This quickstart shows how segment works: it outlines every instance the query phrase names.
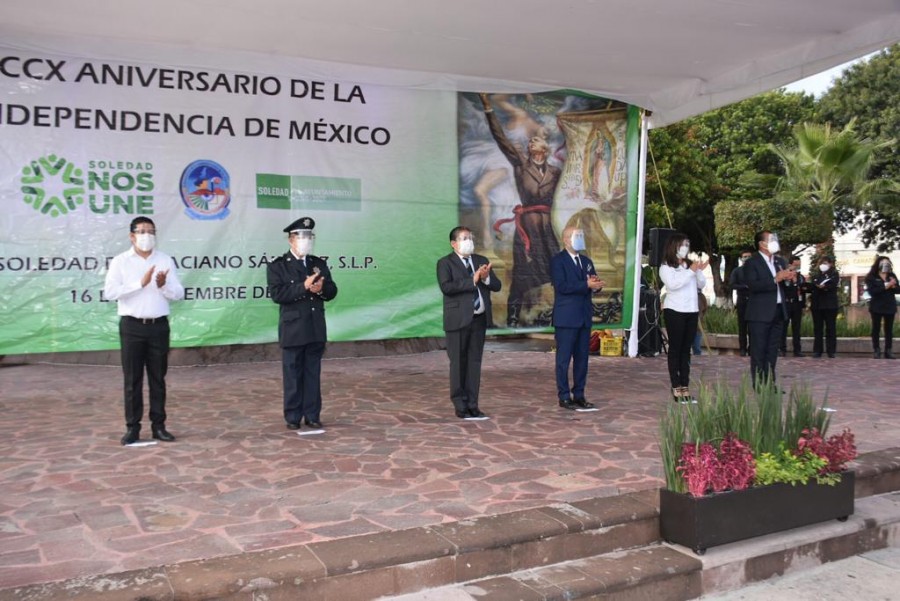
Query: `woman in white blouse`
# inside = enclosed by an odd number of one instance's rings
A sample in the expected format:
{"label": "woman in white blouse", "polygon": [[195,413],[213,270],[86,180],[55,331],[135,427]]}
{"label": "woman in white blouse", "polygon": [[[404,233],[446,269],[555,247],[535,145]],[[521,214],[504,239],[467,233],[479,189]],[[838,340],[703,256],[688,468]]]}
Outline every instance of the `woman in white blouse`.
{"label": "woman in white blouse", "polygon": [[704,287],[706,282],[703,270],[708,264],[702,261],[694,262],[687,258],[690,251],[690,241],[684,234],[677,232],[669,236],[665,247],[662,264],[659,271],[660,277],[666,288],[664,316],[668,340],[668,365],[673,397],[676,402],[694,402],[689,390],[690,376],[690,357],[692,345],[698,328],[698,291]]}

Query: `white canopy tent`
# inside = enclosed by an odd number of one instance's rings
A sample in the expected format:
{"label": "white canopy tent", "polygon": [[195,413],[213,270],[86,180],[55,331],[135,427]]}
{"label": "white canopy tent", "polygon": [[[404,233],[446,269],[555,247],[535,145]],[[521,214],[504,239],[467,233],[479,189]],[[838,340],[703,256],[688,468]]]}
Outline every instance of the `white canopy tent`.
{"label": "white canopy tent", "polygon": [[430,87],[500,91],[575,88],[652,110],[654,126],[661,126],[778,87],[880,49],[900,39],[900,0],[632,0],[617,2],[597,0],[455,0],[332,0],[323,3],[304,0],[116,0],[4,0],[0,31],[6,36],[29,39],[36,47],[52,46],[46,34],[96,38],[100,49],[104,38],[180,46],[195,63],[215,62],[216,51],[235,50],[340,63],[321,67],[345,73],[355,65],[406,71],[380,75]]}
{"label": "white canopy tent", "polygon": [[[647,127],[665,125],[784,85],[880,49],[900,40],[900,0],[632,0],[617,2],[598,0],[455,0],[331,0],[325,3],[302,0],[115,0],[3,0],[0,35],[20,46],[52,51],[68,48],[67,39],[90,40],[93,55],[104,56],[106,40],[127,41],[130,55],[109,58],[140,61],[161,45],[174,48],[184,65],[227,68],[230,52],[240,51],[261,73],[295,57],[313,60],[323,76],[366,83],[464,91],[511,92],[574,88],[651,110],[653,119],[643,121],[637,245],[643,225],[643,189]],[[636,336],[629,354],[636,354]]]}

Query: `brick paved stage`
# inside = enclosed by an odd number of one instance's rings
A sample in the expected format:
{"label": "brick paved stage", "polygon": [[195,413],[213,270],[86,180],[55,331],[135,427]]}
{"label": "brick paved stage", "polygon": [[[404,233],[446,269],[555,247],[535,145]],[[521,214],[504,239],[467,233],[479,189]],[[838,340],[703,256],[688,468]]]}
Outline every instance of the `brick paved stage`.
{"label": "brick paved stage", "polygon": [[[119,366],[27,365],[0,368],[0,589],[379,532],[426,525],[659,487],[661,471],[656,440],[658,414],[669,401],[665,357],[631,359],[592,356],[587,397],[600,407],[596,413],[575,413],[556,408],[553,353],[521,350],[522,344],[493,342],[485,356],[481,406],[493,419],[472,423],[455,418],[447,393],[448,360],[442,351],[402,356],[327,360],[324,365],[324,435],[300,436],[285,428],[281,413],[281,363],[273,362],[170,368],[168,428],[179,438],[175,443],[135,448],[122,448],[121,372]],[[832,430],[852,427],[861,453],[897,446],[900,436],[900,362],[840,356],[836,359],[780,358],[778,371],[785,388],[803,379],[835,409]],[[735,382],[749,370],[747,357],[706,355],[694,358],[694,379],[723,377]]]}

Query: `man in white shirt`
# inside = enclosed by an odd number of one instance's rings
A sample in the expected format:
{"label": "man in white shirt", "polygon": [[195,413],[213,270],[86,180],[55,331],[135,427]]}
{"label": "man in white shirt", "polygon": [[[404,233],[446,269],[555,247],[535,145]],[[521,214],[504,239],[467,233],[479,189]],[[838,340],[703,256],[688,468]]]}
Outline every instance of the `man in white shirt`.
{"label": "man in white shirt", "polygon": [[176,440],[166,429],[166,413],[165,409],[167,361],[170,341],[169,314],[169,301],[184,299],[184,289],[177,276],[174,262],[171,257],[155,249],[156,231],[154,222],[146,217],[140,216],[132,219],[129,236],[133,247],[118,255],[111,261],[105,282],[104,295],[106,299],[118,301],[119,328],[122,366],[124,374],[124,400],[126,431],[120,442],[125,446],[139,441],[143,411],[143,375],[146,368],[149,387],[150,407],[149,414],[154,439],[169,442]]}

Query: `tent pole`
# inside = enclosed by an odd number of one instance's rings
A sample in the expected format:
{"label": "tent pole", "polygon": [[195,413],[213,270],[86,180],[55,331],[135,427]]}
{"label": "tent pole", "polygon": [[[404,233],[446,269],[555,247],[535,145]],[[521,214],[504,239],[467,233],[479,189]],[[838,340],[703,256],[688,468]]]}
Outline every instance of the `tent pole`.
{"label": "tent pole", "polygon": [[646,111],[642,111],[639,162],[638,200],[637,213],[637,219],[635,241],[635,257],[636,263],[634,273],[632,308],[632,319],[628,344],[628,357],[636,357],[638,353],[638,339],[640,311],[640,300],[642,267],[641,260],[643,244],[643,235],[645,211],[644,209],[645,201],[646,177],[648,146],[649,116]]}

